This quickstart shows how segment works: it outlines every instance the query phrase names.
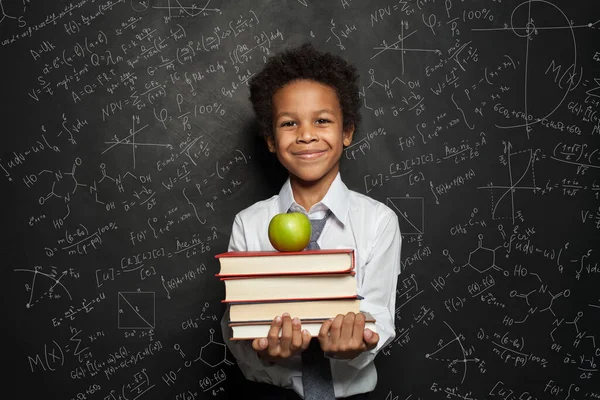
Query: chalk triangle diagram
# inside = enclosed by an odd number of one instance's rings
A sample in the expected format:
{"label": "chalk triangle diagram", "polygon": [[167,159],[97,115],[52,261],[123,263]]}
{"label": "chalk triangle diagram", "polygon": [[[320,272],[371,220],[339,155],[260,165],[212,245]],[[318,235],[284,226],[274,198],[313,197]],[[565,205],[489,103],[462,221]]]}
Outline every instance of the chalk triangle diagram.
{"label": "chalk triangle diagram", "polygon": [[118,329],[155,329],[155,292],[118,292]]}
{"label": "chalk triangle diagram", "polygon": [[424,203],[422,197],[388,197],[386,200],[386,205],[396,212],[399,218],[400,231],[404,235],[420,235],[424,234]]}

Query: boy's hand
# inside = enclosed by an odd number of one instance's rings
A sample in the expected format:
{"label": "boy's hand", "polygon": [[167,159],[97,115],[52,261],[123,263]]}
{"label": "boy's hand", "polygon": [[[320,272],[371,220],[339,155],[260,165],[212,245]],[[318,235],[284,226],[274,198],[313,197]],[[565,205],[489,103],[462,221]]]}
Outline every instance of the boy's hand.
{"label": "boy's hand", "polygon": [[[284,313],[281,317],[276,317],[272,323],[267,338],[258,338],[253,340],[252,347],[258,353],[259,357],[265,360],[275,362],[292,356],[299,353],[308,348],[311,338],[307,330],[301,331],[301,321],[297,318],[292,319],[288,313]],[[281,329],[281,336],[278,335]]]}
{"label": "boy's hand", "polygon": [[350,359],[354,358],[363,352],[375,348],[379,340],[379,335],[369,329],[365,329],[365,316],[361,313],[356,314],[352,312],[345,315],[338,314],[335,319],[324,322],[320,330],[318,337],[321,347],[323,351],[335,353],[336,357],[346,359]]}

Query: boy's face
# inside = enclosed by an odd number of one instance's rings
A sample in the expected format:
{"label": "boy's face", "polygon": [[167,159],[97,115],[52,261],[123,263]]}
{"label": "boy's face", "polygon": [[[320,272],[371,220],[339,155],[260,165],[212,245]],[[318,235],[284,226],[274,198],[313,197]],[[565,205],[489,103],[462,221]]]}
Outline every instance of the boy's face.
{"label": "boy's face", "polygon": [[335,90],[327,85],[310,80],[299,80],[289,83],[274,93],[272,101],[273,128],[274,136],[266,139],[270,151],[276,154],[282,165],[288,170],[292,179],[296,178],[304,182],[317,183],[324,181],[332,182],[339,171],[339,162],[344,147],[351,144],[354,128],[343,131],[343,116],[341,107]]}

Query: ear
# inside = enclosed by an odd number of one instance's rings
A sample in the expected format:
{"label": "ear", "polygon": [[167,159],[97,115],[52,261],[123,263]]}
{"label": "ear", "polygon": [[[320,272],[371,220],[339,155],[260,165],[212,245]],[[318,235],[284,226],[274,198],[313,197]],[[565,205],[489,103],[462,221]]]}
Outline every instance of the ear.
{"label": "ear", "polygon": [[352,142],[354,130],[354,124],[351,124],[343,133],[343,143],[344,147],[349,147]]}
{"label": "ear", "polygon": [[265,138],[268,148],[271,153],[275,153],[276,150],[274,136],[270,135],[266,135]]}

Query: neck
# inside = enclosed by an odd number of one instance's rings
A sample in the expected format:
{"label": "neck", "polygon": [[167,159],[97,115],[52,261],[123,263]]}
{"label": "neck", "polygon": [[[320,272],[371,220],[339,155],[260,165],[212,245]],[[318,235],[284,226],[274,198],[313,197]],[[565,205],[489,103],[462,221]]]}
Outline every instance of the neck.
{"label": "neck", "polygon": [[324,176],[321,180],[314,182],[307,182],[302,180],[295,176],[290,175],[290,182],[294,198],[294,200],[306,210],[309,211],[312,207],[323,199],[338,174],[334,174],[331,176]]}

